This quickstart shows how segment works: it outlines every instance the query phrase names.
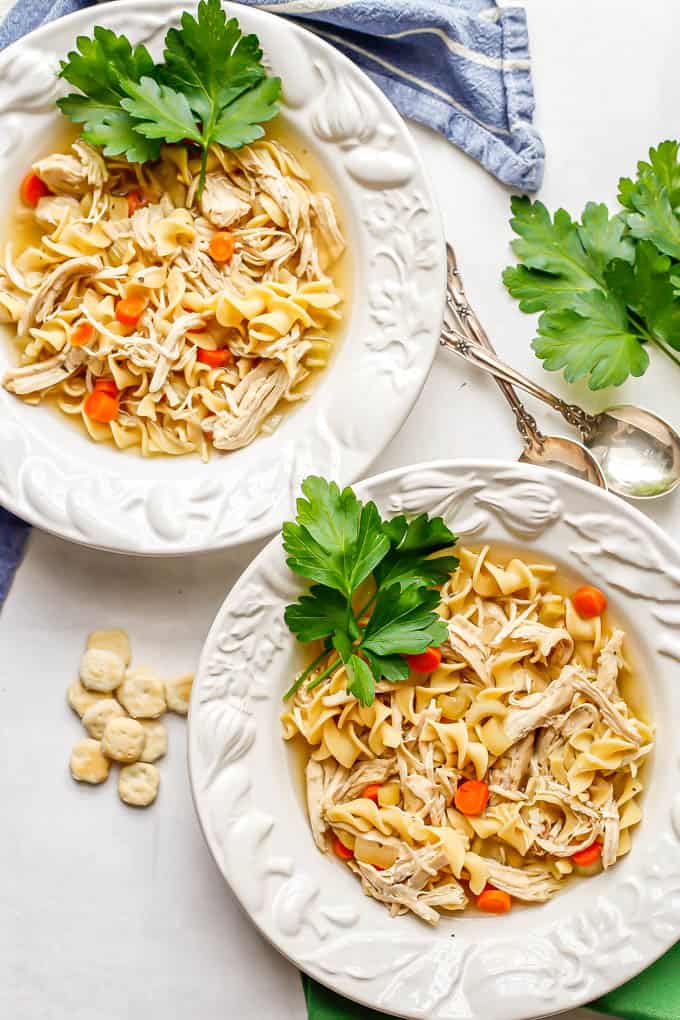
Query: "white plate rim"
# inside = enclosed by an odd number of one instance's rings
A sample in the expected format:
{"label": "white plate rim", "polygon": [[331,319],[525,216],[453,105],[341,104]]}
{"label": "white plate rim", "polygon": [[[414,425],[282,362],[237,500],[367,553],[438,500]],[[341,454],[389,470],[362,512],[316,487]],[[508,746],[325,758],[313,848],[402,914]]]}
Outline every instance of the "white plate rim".
{"label": "white plate rim", "polygon": [[[281,621],[282,607],[303,589],[287,570],[278,536],[256,557],[227,596],[206,639],[193,690],[189,720],[188,757],[193,798],[206,842],[222,873],[251,919],[270,942],[300,969],[349,999],[396,1016],[424,1020],[527,1020],[581,1006],[631,979],[680,938],[680,796],[677,779],[680,757],[662,720],[679,717],[680,687],[673,680],[674,663],[680,662],[680,642],[667,628],[680,621],[680,550],[654,522],[616,497],[557,472],[500,460],[440,460],[394,469],[360,483],[355,490],[376,499],[382,509],[443,511],[463,536],[536,549],[558,561],[566,550],[578,560],[575,568],[605,587],[633,641],[646,629],[638,660],[655,671],[648,687],[658,731],[657,747],[647,774],[642,823],[634,835],[632,852],[607,874],[576,883],[547,904],[501,918],[458,922],[484,927],[481,941],[447,921],[444,936],[412,918],[390,919],[382,907],[364,898],[357,880],[316,851],[290,778],[271,780],[288,770],[285,752],[278,753],[266,742],[276,734],[279,696],[290,673],[292,641]],[[233,611],[243,593],[257,596],[255,605]],[[409,971],[411,984],[393,977],[402,966]],[[468,964],[473,957],[481,973],[475,981]]]}
{"label": "white plate rim", "polygon": [[[116,552],[151,556],[182,555],[236,546],[272,535],[290,508],[300,480],[311,470],[331,469],[347,482],[362,476],[403,424],[420,394],[437,350],[444,305],[445,271],[443,225],[421,155],[404,122],[380,90],[348,58],[307,29],[269,12],[224,2],[225,9],[262,40],[266,58],[283,78],[286,95],[284,115],[334,177],[350,238],[358,243],[353,262],[354,284],[362,283],[369,291],[366,300],[352,303],[350,323],[340,351],[305,406],[293,412],[273,435],[219,461],[220,471],[178,457],[172,471],[135,456],[123,455],[85,438],[71,439],[71,427],[50,410],[27,408],[0,390],[0,503],[25,520],[67,540]],[[35,151],[34,140],[55,115],[54,99],[59,93],[53,74],[56,59],[72,47],[76,36],[102,24],[154,45],[189,4],[166,0],[117,0],[73,13],[41,27],[0,52],[0,166],[10,195]],[[355,427],[361,410],[370,427]],[[0,216],[12,204],[0,198]],[[405,225],[413,226],[411,242]]]}

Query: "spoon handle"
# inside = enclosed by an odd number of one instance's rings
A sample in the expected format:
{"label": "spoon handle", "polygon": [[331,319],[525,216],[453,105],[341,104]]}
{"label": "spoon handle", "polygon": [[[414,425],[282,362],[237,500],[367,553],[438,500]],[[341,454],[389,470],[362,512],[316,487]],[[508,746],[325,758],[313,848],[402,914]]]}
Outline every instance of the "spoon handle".
{"label": "spoon handle", "polygon": [[517,386],[548,405],[560,414],[571,425],[586,435],[590,432],[593,421],[592,417],[577,405],[568,404],[558,397],[518,371],[478,344],[470,341],[469,337],[445,324],[441,336],[442,345],[453,351],[470,363],[491,375],[496,379],[510,385]]}
{"label": "spoon handle", "polygon": [[585,440],[592,431],[596,423],[596,418],[577,405],[568,403],[500,360],[485,330],[468,301],[463,286],[454,251],[451,245],[447,243],[447,306],[461,327],[460,333],[452,331],[450,336],[442,335],[442,344],[493,376],[502,387],[518,386],[556,411],[571,425],[577,429]]}
{"label": "spoon handle", "polygon": [[[447,281],[446,304],[460,330],[457,336],[477,348],[482,346],[493,352],[493,347],[484,329],[466,299],[457,265],[453,248],[447,242]],[[543,448],[545,438],[539,429],[535,418],[527,410],[510,383],[499,376],[495,376],[500,389],[513,411],[517,428],[527,449],[535,448],[539,450]],[[443,332],[440,339],[442,345],[455,350],[453,343],[446,341]],[[446,321],[443,330],[452,329]]]}

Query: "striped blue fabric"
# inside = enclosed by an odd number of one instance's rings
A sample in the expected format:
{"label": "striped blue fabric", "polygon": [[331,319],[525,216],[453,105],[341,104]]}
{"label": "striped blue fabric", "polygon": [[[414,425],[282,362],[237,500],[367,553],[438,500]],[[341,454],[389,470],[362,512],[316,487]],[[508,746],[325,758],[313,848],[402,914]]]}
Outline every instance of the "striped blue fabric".
{"label": "striped blue fabric", "polygon": [[22,558],[30,527],[0,506],[0,608],[8,592],[16,569]]}
{"label": "striped blue fabric", "polygon": [[[361,66],[405,116],[432,127],[470,155],[504,183],[525,191],[534,191],[541,185],[545,155],[542,142],[532,122],[534,107],[526,16],[521,6],[502,5],[492,0],[263,0],[241,0],[248,5],[298,19]],[[93,0],[19,0],[0,27],[0,49],[44,22],[90,5]]]}

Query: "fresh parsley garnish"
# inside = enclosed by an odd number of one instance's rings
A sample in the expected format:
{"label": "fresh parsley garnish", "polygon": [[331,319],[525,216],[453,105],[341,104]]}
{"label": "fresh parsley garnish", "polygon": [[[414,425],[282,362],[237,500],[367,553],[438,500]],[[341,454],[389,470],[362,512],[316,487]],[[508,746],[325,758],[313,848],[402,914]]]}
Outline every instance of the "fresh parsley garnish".
{"label": "fresh parsley garnish", "polygon": [[143,44],[133,48],[126,37],[97,26],[92,37],[79,36],[75,49],[61,65],[59,75],[80,91],[57,101],[62,112],[73,121],[83,125],[83,138],[102,148],[106,156],[124,155],[131,163],[158,159],[161,142],[192,142],[203,151],[199,195],[202,190],[209,147],[215,142],[232,149],[251,142],[265,134],[261,124],[276,116],[281,88],[280,78],[267,76],[262,60],[262,52],[256,35],[243,36],[236,18],[228,19],[218,0],[200,0],[196,18],[186,11],[182,16],[180,29],[171,28],[165,36],[164,62],[156,64]]}
{"label": "fresh parsley garnish", "polygon": [[[448,630],[435,612],[440,598],[437,589],[458,565],[457,557],[437,554],[453,546],[457,539],[440,517],[430,518],[424,513],[409,521],[402,515],[384,522],[374,502],[361,503],[351,488],[340,489],[336,483],[312,475],[302,483],[303,496],[297,502],[297,520],[283,525],[283,542],[289,567],[303,578],[317,582],[284,612],[287,625],[301,642],[323,640],[323,649],[285,695],[288,699],[308,679],[318,664],[330,655],[331,663],[307,685],[313,689],[343,663],[347,671],[348,689],[364,706],[373,703],[376,683],[382,679],[395,683],[407,678],[410,672],[404,655],[417,654],[442,643]],[[356,604],[359,589],[365,588],[363,604]]]}
{"label": "fresh parsley garnish", "polygon": [[591,390],[621,384],[630,376],[642,376],[649,364],[646,345],[652,343],[680,365],[674,351],[680,350],[680,303],[677,290],[680,276],[680,173],[677,142],[666,141],[649,153],[649,162],[640,162],[636,179],[622,178],[619,184],[620,211],[612,216],[604,204],[587,203],[579,223],[561,208],[552,216],[542,203],[513,197],[511,225],[518,236],[511,244],[520,264],[505,269],[503,282],[525,313],[542,312],[533,348],[547,370],[563,370],[568,382],[587,376]]}

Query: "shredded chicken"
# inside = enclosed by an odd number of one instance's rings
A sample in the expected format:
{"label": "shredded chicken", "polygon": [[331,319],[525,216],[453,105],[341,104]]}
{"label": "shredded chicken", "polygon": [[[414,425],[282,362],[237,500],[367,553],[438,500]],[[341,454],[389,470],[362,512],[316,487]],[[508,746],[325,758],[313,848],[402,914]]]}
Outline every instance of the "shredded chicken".
{"label": "shredded chicken", "polygon": [[201,200],[201,209],[205,217],[218,228],[228,228],[241,219],[250,212],[251,206],[248,196],[232,185],[223,174],[207,174],[205,186]]}
{"label": "shredded chicken", "polygon": [[74,374],[82,365],[86,356],[82,350],[75,348],[71,348],[61,354],[55,356],[47,361],[8,370],[4,379],[4,386],[8,391],[22,396],[39,391],[49,390],[63,382]]}
{"label": "shredded chicken", "polygon": [[489,882],[496,888],[506,892],[526,902],[545,902],[560,888],[560,882],[544,870],[536,867],[530,867],[517,868],[502,864],[494,860],[486,860]]}
{"label": "shredded chicken", "polygon": [[49,273],[27,303],[17,327],[17,336],[23,338],[35,323],[43,323],[51,314],[66,288],[76,279],[92,275],[102,268],[102,262],[99,256],[85,256],[69,259],[56,267]]}
{"label": "shredded chicken", "polygon": [[213,418],[206,418],[203,424],[204,429],[212,432],[214,447],[219,450],[236,450],[249,444],[259,432],[263,422],[272,412],[284,395],[289,385],[289,378],[285,366],[274,367],[269,363],[262,363],[248,374],[234,390],[230,410],[220,412]]}
{"label": "shredded chicken", "polygon": [[597,684],[606,696],[612,698],[618,695],[617,683],[619,674],[624,664],[622,653],[624,634],[619,628],[614,630],[600,652],[597,661]]}

